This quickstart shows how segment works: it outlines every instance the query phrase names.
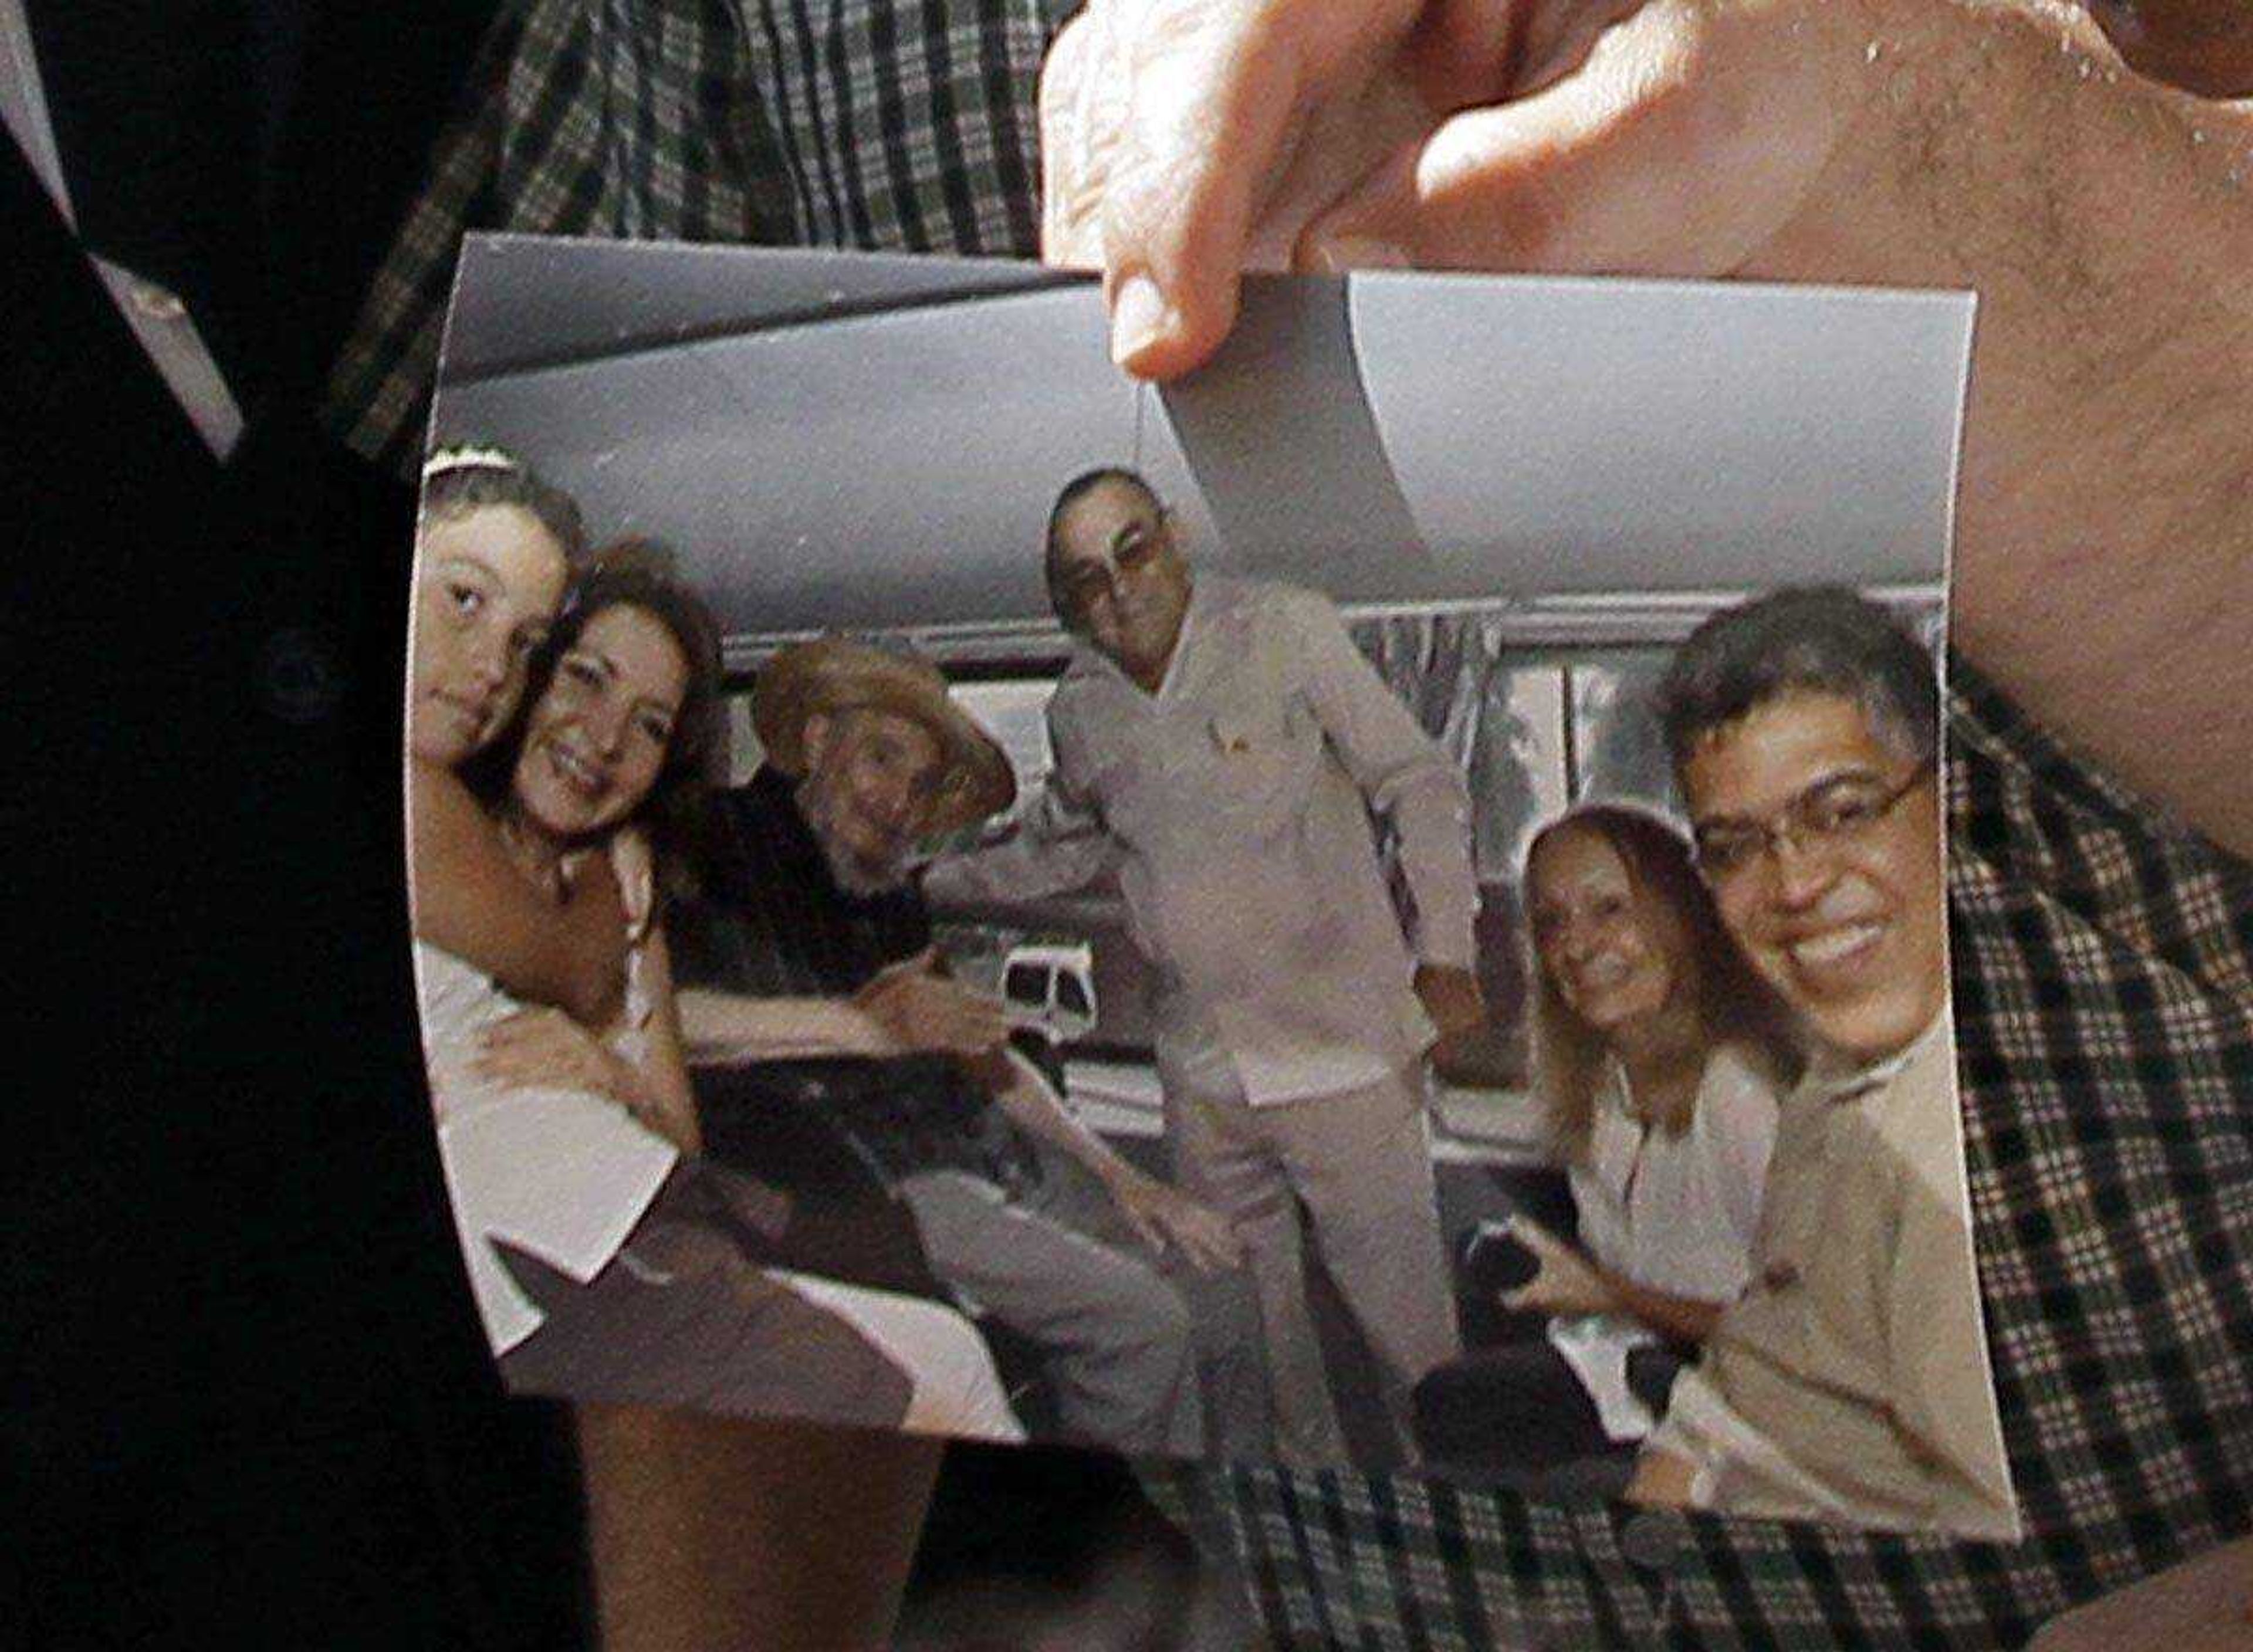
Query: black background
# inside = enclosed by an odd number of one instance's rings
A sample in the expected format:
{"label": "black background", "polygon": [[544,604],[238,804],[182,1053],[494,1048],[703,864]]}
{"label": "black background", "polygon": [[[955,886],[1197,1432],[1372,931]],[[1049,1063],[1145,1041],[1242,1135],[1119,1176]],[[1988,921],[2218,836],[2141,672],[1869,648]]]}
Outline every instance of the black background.
{"label": "black background", "polygon": [[[4,806],[16,1073],[6,1147],[0,1423],[0,1619],[24,1645],[560,1647],[590,1637],[576,1467],[556,1408],[500,1399],[455,1255],[415,1045],[401,865],[400,719],[413,498],[318,431],[318,384],[413,189],[491,8],[99,3],[31,9],[55,125],[87,239],[187,296],[250,421],[234,460],[216,465],[162,385],[12,144],[0,147],[0,303],[7,357],[5,660],[11,687]],[[1066,1453],[952,1453],[915,1587],[919,1600],[996,1575],[1068,1590],[1124,1542],[1186,1565],[1114,1462]]]}

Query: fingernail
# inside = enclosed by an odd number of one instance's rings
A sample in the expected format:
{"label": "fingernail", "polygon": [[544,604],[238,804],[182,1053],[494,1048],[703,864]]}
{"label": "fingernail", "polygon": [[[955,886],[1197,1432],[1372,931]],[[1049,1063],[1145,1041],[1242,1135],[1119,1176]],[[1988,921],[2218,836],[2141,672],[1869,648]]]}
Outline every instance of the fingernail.
{"label": "fingernail", "polygon": [[1411,260],[1406,249],[1397,242],[1376,236],[1347,233],[1323,236],[1308,249],[1315,266],[1323,273],[1340,274],[1360,269],[1411,268]]}
{"label": "fingernail", "polygon": [[1118,290],[1112,307],[1111,353],[1114,364],[1125,367],[1165,334],[1177,329],[1178,319],[1150,275],[1139,273],[1128,277]]}

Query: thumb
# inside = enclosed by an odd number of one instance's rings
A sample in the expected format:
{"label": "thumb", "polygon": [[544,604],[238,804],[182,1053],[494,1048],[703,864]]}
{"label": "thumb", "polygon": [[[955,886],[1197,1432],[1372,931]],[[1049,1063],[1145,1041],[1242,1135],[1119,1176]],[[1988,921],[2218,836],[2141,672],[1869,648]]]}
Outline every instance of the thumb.
{"label": "thumb", "polygon": [[[1092,45],[1067,61],[1060,80],[1076,82],[1085,105],[1058,130],[1080,154],[1050,164],[1049,201],[1067,220],[1082,196],[1080,242],[1094,241],[1106,276],[1114,362],[1139,377],[1168,379],[1203,361],[1231,328],[1238,303],[1239,273],[1257,253],[1255,230],[1271,192],[1300,160],[1309,122],[1332,104],[1352,108],[1420,11],[1414,0],[1378,0],[1347,7],[1324,0],[1280,0],[1266,6],[1227,7],[1177,0],[1170,3],[1100,9],[1113,31],[1107,52]],[[1043,87],[1043,107],[1058,107],[1075,94],[1075,87]]]}
{"label": "thumb", "polygon": [[1715,113],[1747,94],[1702,65],[1699,36],[1677,7],[1650,7],[1603,34],[1573,73],[1527,97],[1461,112],[1379,169],[1362,187],[1309,227],[1297,251],[1300,267],[1334,269],[1385,266],[1578,273],[1618,271],[1681,275],[1720,274],[1749,253],[1747,224],[1767,200],[1763,178],[1747,174],[1733,150],[1753,162],[1777,139],[1772,124],[1740,109],[1740,135]]}
{"label": "thumb", "polygon": [[1301,268],[1406,268],[1575,272],[1635,267],[1650,213],[1650,178],[1634,164],[1642,144],[1621,132],[1599,88],[1578,76],[1521,102],[1475,109],[1447,120],[1419,144],[1393,157],[1350,197],[1312,224],[1302,238],[1294,261]]}

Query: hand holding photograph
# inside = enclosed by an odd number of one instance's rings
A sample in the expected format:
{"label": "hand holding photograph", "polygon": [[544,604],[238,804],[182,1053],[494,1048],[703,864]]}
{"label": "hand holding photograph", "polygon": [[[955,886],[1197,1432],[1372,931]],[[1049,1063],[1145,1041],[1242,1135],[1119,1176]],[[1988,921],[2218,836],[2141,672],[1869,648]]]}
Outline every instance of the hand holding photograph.
{"label": "hand holding photograph", "polygon": [[2018,1529],[1982,1334],[1948,1018],[1936,660],[1971,303],[1963,295],[1394,275],[1252,280],[1222,353],[1160,393],[1116,373],[1092,282],[1022,265],[476,237],[467,246],[436,395],[418,561],[409,793],[417,947],[434,1104],[465,1259],[504,1377],[517,1389],[1253,1464],[1402,1466],[1525,1492],[2002,1538]]}

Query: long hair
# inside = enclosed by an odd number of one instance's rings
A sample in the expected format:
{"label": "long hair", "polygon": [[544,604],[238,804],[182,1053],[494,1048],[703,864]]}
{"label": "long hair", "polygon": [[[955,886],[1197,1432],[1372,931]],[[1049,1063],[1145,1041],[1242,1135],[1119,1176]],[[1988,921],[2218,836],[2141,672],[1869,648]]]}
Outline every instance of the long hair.
{"label": "long hair", "polygon": [[548,638],[532,659],[517,712],[491,745],[463,765],[462,777],[474,795],[496,814],[506,808],[532,716],[552,681],[559,663],[596,615],[614,606],[639,609],[659,622],[673,639],[686,665],[686,685],[662,764],[647,794],[621,826],[636,825],[646,833],[662,887],[678,893],[690,880],[690,868],[703,842],[706,808],[726,749],[721,712],[722,672],[717,626],[703,600],[673,576],[671,550],[655,540],[629,540],[612,544],[592,557],[575,581]]}
{"label": "long hair", "polygon": [[[1534,870],[1545,845],[1561,833],[1587,833],[1606,843],[1620,858],[1638,902],[1655,902],[1671,913],[1679,945],[1673,966],[1694,993],[1700,1034],[1708,1057],[1722,1043],[1738,1044],[1780,1084],[1796,1078],[1800,1060],[1783,1007],[1750,970],[1725,931],[1713,900],[1696,869],[1689,843],[1669,824],[1639,809],[1596,804],[1571,811],[1542,827],[1530,846],[1524,863],[1530,979],[1532,982],[1532,1080],[1552,1146],[1567,1163],[1585,1161],[1608,1049],[1602,1035],[1568,1007],[1533,940]],[[1679,1137],[1691,1124],[1691,1103],[1686,1098],[1654,1119],[1668,1134]]]}

